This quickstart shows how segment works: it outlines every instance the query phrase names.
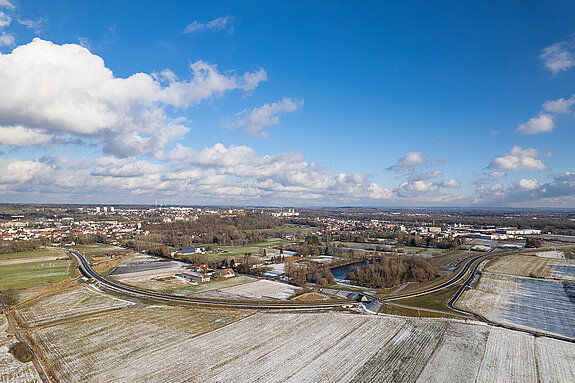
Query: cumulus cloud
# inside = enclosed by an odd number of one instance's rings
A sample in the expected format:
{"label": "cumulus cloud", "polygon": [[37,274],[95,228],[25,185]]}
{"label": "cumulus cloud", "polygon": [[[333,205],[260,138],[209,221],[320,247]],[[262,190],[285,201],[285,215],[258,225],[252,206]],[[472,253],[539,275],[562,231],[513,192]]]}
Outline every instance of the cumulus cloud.
{"label": "cumulus cloud", "polygon": [[543,132],[549,132],[554,130],[555,124],[552,115],[548,114],[540,113],[539,117],[531,118],[525,123],[519,125],[516,130],[518,133],[525,134],[535,134]]}
{"label": "cumulus cloud", "polygon": [[21,126],[0,126],[0,143],[7,145],[18,146],[26,146],[43,144],[51,140],[53,136],[49,134],[46,134],[38,130],[29,129]]}
{"label": "cumulus cloud", "polygon": [[454,179],[447,179],[449,180],[444,180],[438,183],[438,186],[445,188],[457,188],[461,187],[461,182]]}
{"label": "cumulus cloud", "polygon": [[539,57],[544,61],[544,66],[554,74],[567,70],[573,66],[575,66],[575,57],[574,53],[575,49],[575,38],[568,41],[562,41],[545,48],[543,50]]}
{"label": "cumulus cloud", "polygon": [[270,134],[262,130],[269,126],[277,125],[280,123],[279,116],[280,113],[292,112],[300,109],[305,101],[293,98],[284,98],[280,101],[275,103],[265,104],[263,106],[254,108],[250,110],[246,109],[236,115],[237,120],[231,123],[224,124],[230,127],[243,127],[249,134],[266,138]]}
{"label": "cumulus cloud", "polygon": [[388,190],[370,181],[370,176],[363,174],[355,174],[343,173],[336,175],[331,175],[327,169],[315,163],[305,161],[300,153],[294,152],[283,153],[273,156],[260,156],[252,149],[246,146],[231,146],[227,147],[221,144],[217,144],[199,151],[178,144],[172,151],[163,154],[160,159],[173,162],[173,171],[185,173],[196,167],[200,169],[213,169],[217,174],[225,176],[228,182],[235,183],[249,181],[250,188],[264,194],[274,194],[302,198],[348,198],[366,198],[375,199],[390,198],[394,195]]}
{"label": "cumulus cloud", "polygon": [[539,155],[538,151],[534,148],[522,149],[518,146],[514,146],[509,153],[497,157],[493,159],[487,168],[494,169],[504,169],[516,171],[523,170],[544,170],[548,168],[542,161],[537,159]]}
{"label": "cumulus cloud", "polygon": [[438,185],[434,183],[420,180],[419,181],[405,182],[399,185],[394,191],[399,197],[405,198],[409,198],[417,196],[417,195],[433,193],[438,191]]}
{"label": "cumulus cloud", "polygon": [[164,110],[166,106],[185,108],[233,90],[252,90],[267,77],[265,71],[260,70],[242,75],[220,73],[216,66],[201,61],[191,64],[192,75],[190,80],[162,82],[145,73],[137,73],[127,78],[117,78],[105,65],[103,60],[77,44],[59,45],[35,38],[31,43],[17,47],[10,54],[0,55],[0,118],[0,126],[4,129],[24,129],[27,133],[19,143],[14,135],[11,139],[11,145],[25,145],[34,132],[43,137],[66,138],[73,136],[95,140],[102,143],[105,152],[125,156],[156,152],[188,131],[185,119],[169,117]]}
{"label": "cumulus cloud", "polygon": [[408,170],[412,170],[419,166],[427,164],[427,159],[425,155],[420,152],[408,152],[402,157],[398,160],[396,164],[387,168],[387,170],[392,170],[400,172]]}
{"label": "cumulus cloud", "polygon": [[201,23],[197,21],[194,21],[190,24],[185,27],[184,33],[191,33],[206,30],[215,31],[219,31],[228,30],[228,32],[233,33],[233,25],[234,17],[229,15],[217,18],[211,21],[205,23]]}
{"label": "cumulus cloud", "polygon": [[562,98],[555,100],[548,101],[543,104],[543,109],[547,112],[557,114],[566,114],[572,112],[571,108],[575,103],[575,94],[568,99]]}

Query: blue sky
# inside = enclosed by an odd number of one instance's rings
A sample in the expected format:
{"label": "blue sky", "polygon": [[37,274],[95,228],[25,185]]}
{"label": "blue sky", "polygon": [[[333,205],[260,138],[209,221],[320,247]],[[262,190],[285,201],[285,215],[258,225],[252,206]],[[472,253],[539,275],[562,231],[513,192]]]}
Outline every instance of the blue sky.
{"label": "blue sky", "polygon": [[0,1],[0,202],[152,203],[321,206],[325,205],[575,207],[575,26],[575,8],[567,1],[482,2],[478,4],[409,2],[393,5],[382,2],[306,1],[191,2],[187,1]]}

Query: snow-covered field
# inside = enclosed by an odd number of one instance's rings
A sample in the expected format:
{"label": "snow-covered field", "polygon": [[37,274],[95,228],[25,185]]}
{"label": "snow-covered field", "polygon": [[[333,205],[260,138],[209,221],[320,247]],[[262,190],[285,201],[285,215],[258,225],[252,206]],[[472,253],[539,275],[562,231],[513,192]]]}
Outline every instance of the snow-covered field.
{"label": "snow-covered field", "polygon": [[235,286],[202,292],[192,295],[196,297],[221,299],[240,300],[286,300],[300,289],[292,285],[274,281],[264,280],[258,280],[256,281]]}
{"label": "snow-covered field", "polygon": [[456,306],[468,311],[475,312],[495,322],[551,333],[575,339],[575,302],[571,301],[567,295],[561,281],[529,278],[503,274],[496,274],[484,272],[481,277],[476,289],[466,290],[456,302]]}
{"label": "snow-covered field", "polygon": [[[249,314],[245,312],[201,310],[164,306],[153,306],[115,311],[104,315],[96,316],[39,328],[32,331],[33,338],[59,381],[66,382],[118,382],[149,381],[145,375],[159,365],[170,365],[172,361],[178,358],[188,358],[196,361],[198,356],[181,347],[184,341],[236,321]],[[143,374],[141,380],[131,380],[126,377],[130,376],[131,370],[136,370]],[[186,371],[179,368],[180,379]],[[158,377],[156,381],[164,381]]]}
{"label": "snow-covered field", "polygon": [[[417,381],[419,383],[468,382],[473,380],[469,377],[477,377],[486,346],[489,329],[487,326],[473,326],[456,322],[451,322],[446,329],[444,336],[437,350],[427,364]],[[465,363],[454,363],[455,359],[464,357]]]}
{"label": "snow-covered field", "polygon": [[542,383],[551,382],[557,383],[566,382],[575,382],[575,352],[575,348],[572,343],[569,343],[547,338],[536,338],[536,343],[538,366]]}
{"label": "snow-covered field", "polygon": [[133,305],[133,303],[128,301],[118,299],[90,289],[83,287],[77,289],[61,292],[33,300],[25,304],[17,310],[19,315],[29,326],[36,326],[56,321],[99,312],[108,310],[121,308]]}
{"label": "snow-covered field", "polygon": [[8,323],[4,315],[0,314],[0,383],[40,383],[41,380],[31,362],[23,363],[17,360],[9,351],[11,345],[17,342],[14,336],[8,332]]}
{"label": "snow-covered field", "polygon": [[556,251],[550,251],[538,252],[537,251],[536,256],[540,257],[549,258],[564,259],[565,257],[563,252],[562,251],[558,251],[554,250]]}
{"label": "snow-covered field", "polygon": [[377,315],[364,315],[336,312],[278,312],[274,313],[191,308],[155,305],[124,309],[32,328],[31,333],[57,379],[62,382],[179,382],[183,381],[212,382],[236,381],[249,382],[368,382],[372,381],[417,382],[448,381],[452,382],[481,381],[515,381],[528,382],[537,378],[537,365],[540,369],[541,381],[574,381],[561,379],[575,376],[575,344],[535,337],[522,333],[488,326],[483,324],[442,319],[419,319]]}
{"label": "snow-covered field", "polygon": [[486,383],[499,382],[503,383],[508,382],[537,383],[536,357],[534,341],[534,337],[528,334],[493,327],[490,331],[486,348],[476,381],[482,383]]}

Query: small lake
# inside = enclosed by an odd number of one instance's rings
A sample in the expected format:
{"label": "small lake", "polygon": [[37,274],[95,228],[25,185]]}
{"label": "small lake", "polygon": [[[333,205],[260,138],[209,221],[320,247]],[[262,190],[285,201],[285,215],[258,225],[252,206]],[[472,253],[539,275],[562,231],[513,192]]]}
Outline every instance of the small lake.
{"label": "small lake", "polygon": [[346,280],[348,275],[352,272],[357,268],[362,268],[366,266],[367,265],[367,261],[361,261],[363,262],[358,262],[346,265],[333,268],[330,269],[331,272],[337,280]]}

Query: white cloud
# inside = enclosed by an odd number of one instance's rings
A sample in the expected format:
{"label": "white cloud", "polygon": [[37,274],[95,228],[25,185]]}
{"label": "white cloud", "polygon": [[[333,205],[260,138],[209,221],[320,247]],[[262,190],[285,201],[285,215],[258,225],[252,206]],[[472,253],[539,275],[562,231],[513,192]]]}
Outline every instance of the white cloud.
{"label": "white cloud", "polygon": [[504,169],[516,171],[523,170],[544,170],[548,167],[541,161],[535,158],[539,156],[538,152],[535,148],[522,149],[518,146],[514,146],[508,154],[504,154],[493,159],[488,168],[493,169]]}
{"label": "white cloud", "polygon": [[553,116],[549,114],[540,113],[539,117],[529,119],[529,121],[525,123],[521,124],[517,127],[516,131],[522,134],[535,134],[543,132],[549,132],[554,130],[555,124],[553,120]]}
{"label": "white cloud", "polygon": [[400,158],[396,164],[386,169],[388,170],[403,171],[412,170],[419,166],[427,164],[427,159],[425,155],[420,152],[407,152],[404,156]]}
{"label": "white cloud", "polygon": [[160,156],[161,160],[173,162],[172,171],[184,175],[189,173],[194,167],[205,170],[210,169],[214,171],[229,183],[229,186],[245,183],[252,191],[257,190],[260,195],[270,195],[283,196],[287,198],[301,198],[308,197],[345,200],[350,198],[357,199],[376,199],[389,198],[393,196],[392,192],[370,181],[368,176],[364,174],[352,174],[344,173],[332,176],[327,169],[312,162],[305,161],[300,153],[294,152],[283,153],[275,156],[259,156],[250,148],[246,146],[232,146],[226,147],[220,143],[199,152],[193,149],[179,145],[171,151]]}
{"label": "white cloud", "polygon": [[8,26],[11,24],[12,18],[11,16],[1,11],[0,12],[0,28],[3,28]]}
{"label": "white cloud", "polygon": [[575,94],[568,99],[562,98],[546,102],[543,105],[543,109],[547,112],[557,114],[566,114],[572,112],[571,108],[575,103]]}
{"label": "white cloud", "polygon": [[435,183],[418,180],[420,181],[406,182],[400,184],[394,191],[397,196],[401,198],[412,198],[421,195],[425,194],[429,197],[429,193],[434,193],[438,191],[438,187]]}
{"label": "white cloud", "polygon": [[208,22],[204,23],[199,23],[198,21],[194,21],[190,24],[185,27],[184,33],[191,33],[199,31],[207,30],[216,31],[228,30],[233,33],[233,26],[234,16],[229,16],[220,17]]}
{"label": "white cloud", "polygon": [[105,152],[125,156],[143,153],[152,154],[189,131],[185,119],[169,117],[164,110],[166,106],[185,108],[235,89],[252,90],[268,76],[262,69],[241,76],[220,73],[215,66],[201,61],[191,64],[192,75],[189,80],[173,81],[166,86],[146,73],[137,73],[127,78],[117,78],[105,65],[103,60],[77,44],[58,45],[35,38],[31,43],[17,47],[10,54],[0,55],[0,126],[7,129],[16,126],[26,129],[29,135],[20,142],[11,141],[13,145],[24,145],[32,132],[63,138],[73,136],[90,139],[102,143]]}
{"label": "white cloud", "polygon": [[20,126],[0,126],[0,143],[7,145],[20,146],[25,146],[42,144],[50,141],[53,137],[52,135],[43,133],[40,131],[30,129]]}
{"label": "white cloud", "polygon": [[506,172],[498,171],[494,171],[490,173],[489,176],[495,178],[502,178],[506,176],[507,175]]}
{"label": "white cloud", "polygon": [[535,179],[521,179],[519,180],[511,183],[510,186],[511,188],[523,190],[527,190],[529,191],[537,189],[540,185],[539,181]]}
{"label": "white cloud", "polygon": [[438,186],[445,188],[458,188],[461,186],[461,182],[454,179],[448,179],[450,180],[445,180],[438,183]]}
{"label": "white cloud", "polygon": [[8,184],[13,184],[20,185],[29,181],[45,173],[47,169],[47,166],[41,163],[33,161],[24,161],[0,158],[0,168],[4,170],[0,174],[0,185],[4,186]]}
{"label": "white cloud", "polygon": [[0,7],[5,7],[10,9],[14,9],[15,8],[11,3],[10,1],[6,0],[0,0]]}
{"label": "white cloud", "polygon": [[15,44],[15,38],[13,34],[2,32],[0,35],[0,47],[5,46],[11,46]]}
{"label": "white cloud", "polygon": [[573,53],[575,49],[575,42],[573,39],[569,41],[564,41],[557,43],[545,48],[539,57],[543,60],[546,68],[554,74],[567,70],[573,66],[575,66],[575,56]]}
{"label": "white cloud", "polygon": [[279,113],[292,112],[298,110],[303,106],[304,101],[293,98],[284,98],[280,101],[275,103],[268,104],[248,110],[246,109],[235,115],[239,119],[227,125],[230,127],[241,127],[245,128],[247,132],[255,136],[267,137],[269,133],[262,130],[266,127],[279,124]]}

